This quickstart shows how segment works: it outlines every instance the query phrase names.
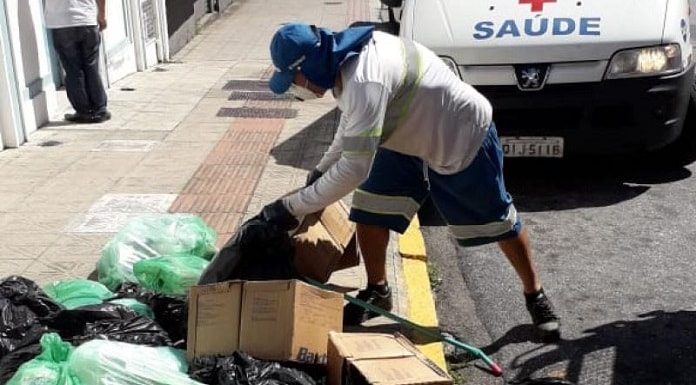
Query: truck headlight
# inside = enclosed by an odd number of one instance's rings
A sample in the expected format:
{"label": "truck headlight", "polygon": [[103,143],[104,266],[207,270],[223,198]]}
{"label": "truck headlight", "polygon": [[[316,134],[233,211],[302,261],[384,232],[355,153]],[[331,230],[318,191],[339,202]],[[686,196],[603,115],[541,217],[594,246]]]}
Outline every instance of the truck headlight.
{"label": "truck headlight", "polygon": [[461,76],[455,61],[451,58],[444,56],[440,56],[440,57],[445,64],[450,68],[455,75],[461,79]]}
{"label": "truck headlight", "polygon": [[610,63],[606,78],[611,79],[652,76],[669,74],[681,72],[683,68],[682,63],[681,50],[678,44],[667,45],[628,50],[617,52],[613,57]]}

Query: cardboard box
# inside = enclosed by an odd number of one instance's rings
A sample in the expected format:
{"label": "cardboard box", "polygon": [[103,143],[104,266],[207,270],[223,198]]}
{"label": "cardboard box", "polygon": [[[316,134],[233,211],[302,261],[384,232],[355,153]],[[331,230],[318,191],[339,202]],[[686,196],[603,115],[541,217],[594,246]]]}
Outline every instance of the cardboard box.
{"label": "cardboard box", "polygon": [[331,275],[335,271],[355,266],[360,262],[355,239],[355,225],[348,220],[349,209],[340,201],[329,206],[319,213],[307,215],[294,235],[293,239],[295,246],[295,266],[299,274],[324,283],[328,281]]}
{"label": "cardboard box", "polygon": [[391,385],[414,385],[419,384],[442,385],[452,385],[453,381],[445,372],[421,353],[417,349],[413,344],[400,334],[348,333],[338,333],[332,332],[329,337],[328,358],[328,385],[364,385],[368,384]]}
{"label": "cardboard box", "polygon": [[326,363],[329,331],[342,331],[343,299],[341,294],[323,290],[295,280],[252,282],[232,281],[216,284],[192,287],[189,296],[188,341],[188,358],[219,354],[230,354],[240,349],[258,359],[312,363]]}

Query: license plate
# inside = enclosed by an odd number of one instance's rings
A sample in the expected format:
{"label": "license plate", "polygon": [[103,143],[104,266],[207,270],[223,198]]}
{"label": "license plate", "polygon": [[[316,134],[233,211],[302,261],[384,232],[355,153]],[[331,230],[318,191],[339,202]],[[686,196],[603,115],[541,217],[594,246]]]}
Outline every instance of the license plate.
{"label": "license plate", "polygon": [[561,137],[500,137],[503,152],[505,157],[541,157],[562,158],[564,150],[564,139]]}

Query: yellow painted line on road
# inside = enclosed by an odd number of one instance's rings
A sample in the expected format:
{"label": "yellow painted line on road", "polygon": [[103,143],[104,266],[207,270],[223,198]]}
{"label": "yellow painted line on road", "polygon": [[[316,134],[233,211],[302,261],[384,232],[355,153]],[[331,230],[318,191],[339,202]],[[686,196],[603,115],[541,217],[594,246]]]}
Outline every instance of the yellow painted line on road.
{"label": "yellow painted line on road", "polygon": [[[414,322],[427,328],[438,328],[438,322],[434,300],[432,295],[427,267],[427,260],[425,246],[417,217],[414,218],[406,232],[399,239],[399,252],[402,257],[402,266],[405,279],[408,299],[409,319]],[[438,342],[420,344],[416,341],[419,350],[445,371],[446,365],[442,343]]]}

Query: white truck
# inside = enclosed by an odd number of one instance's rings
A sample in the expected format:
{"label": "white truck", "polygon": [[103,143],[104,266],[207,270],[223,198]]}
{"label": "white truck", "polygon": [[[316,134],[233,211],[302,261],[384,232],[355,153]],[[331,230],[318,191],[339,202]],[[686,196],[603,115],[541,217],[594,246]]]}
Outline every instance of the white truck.
{"label": "white truck", "polygon": [[636,153],[665,149],[682,165],[696,158],[696,86],[694,82],[694,51],[696,27],[696,0],[382,0],[399,26],[399,36],[417,41],[432,49],[465,81],[487,96],[494,106],[494,117],[506,157],[563,157],[577,155]]}

